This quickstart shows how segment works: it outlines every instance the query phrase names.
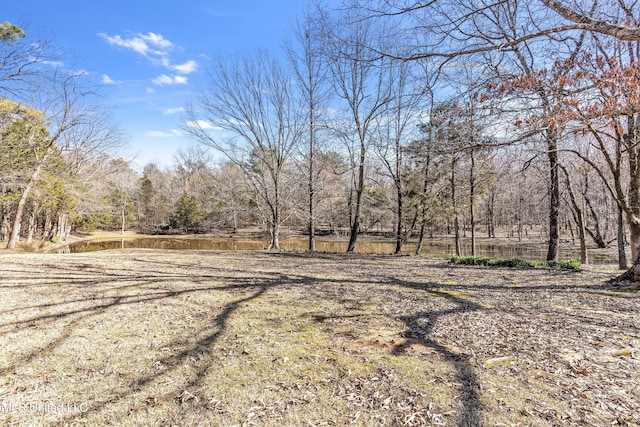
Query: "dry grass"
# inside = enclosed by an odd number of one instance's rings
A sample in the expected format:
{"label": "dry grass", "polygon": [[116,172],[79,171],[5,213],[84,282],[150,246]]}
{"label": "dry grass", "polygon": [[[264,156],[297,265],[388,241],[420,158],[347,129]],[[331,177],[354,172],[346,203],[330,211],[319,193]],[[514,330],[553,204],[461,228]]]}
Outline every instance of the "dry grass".
{"label": "dry grass", "polygon": [[593,270],[573,272],[453,266],[442,261],[408,257],[209,252],[130,250],[67,255],[11,254],[0,256],[0,423],[4,425],[175,425],[179,426],[426,425],[471,426],[640,425],[640,294],[620,288],[607,289],[603,283],[613,274]]}

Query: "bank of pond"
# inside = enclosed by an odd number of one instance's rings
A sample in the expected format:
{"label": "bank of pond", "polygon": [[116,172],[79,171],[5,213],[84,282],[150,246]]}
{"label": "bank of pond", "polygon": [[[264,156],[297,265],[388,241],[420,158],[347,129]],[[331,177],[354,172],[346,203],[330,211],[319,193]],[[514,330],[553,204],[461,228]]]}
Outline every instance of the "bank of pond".
{"label": "bank of pond", "polygon": [[[75,253],[128,248],[171,250],[215,250],[219,251],[262,250],[267,248],[268,240],[253,238],[176,237],[157,236],[119,239],[85,240],[70,244],[62,248],[61,252]],[[476,255],[481,257],[500,258],[514,258],[526,260],[545,261],[546,249],[543,244],[498,242],[482,240],[476,243]],[[453,240],[441,239],[424,241],[420,255],[438,258],[445,258],[456,253]],[[357,243],[356,252],[372,254],[392,254],[395,249],[395,241],[390,239],[363,239]],[[340,239],[316,239],[316,251],[335,253],[346,252],[348,241]],[[617,264],[615,255],[607,251],[594,249],[589,251],[589,261],[593,264]],[[291,238],[280,240],[281,251],[305,251],[308,247],[308,238]],[[574,259],[579,258],[578,250],[560,249],[560,259]],[[404,245],[403,254],[415,254],[416,243],[410,241]],[[471,255],[470,242],[462,242],[462,255]]]}

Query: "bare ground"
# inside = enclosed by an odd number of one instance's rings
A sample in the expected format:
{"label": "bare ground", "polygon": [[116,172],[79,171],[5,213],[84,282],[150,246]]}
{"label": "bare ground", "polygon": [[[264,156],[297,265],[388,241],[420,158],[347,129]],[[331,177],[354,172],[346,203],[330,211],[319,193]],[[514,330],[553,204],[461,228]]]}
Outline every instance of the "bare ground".
{"label": "bare ground", "polygon": [[591,269],[579,272],[453,266],[444,261],[413,257],[239,252],[125,250],[78,254],[4,254],[0,258],[0,425],[123,425],[202,426],[403,425],[489,426],[640,425],[640,293],[605,284],[616,272]]}

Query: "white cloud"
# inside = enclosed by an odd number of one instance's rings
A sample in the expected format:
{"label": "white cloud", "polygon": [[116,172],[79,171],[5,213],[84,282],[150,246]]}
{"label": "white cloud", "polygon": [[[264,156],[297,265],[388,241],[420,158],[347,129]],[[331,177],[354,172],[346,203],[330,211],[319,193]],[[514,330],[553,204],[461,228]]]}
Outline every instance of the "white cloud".
{"label": "white cloud", "polygon": [[188,78],[184,76],[174,76],[174,83],[177,84],[187,84],[188,82]]}
{"label": "white cloud", "polygon": [[166,39],[161,35],[150,32],[146,34],[139,33],[133,37],[128,38],[124,38],[120,35],[110,36],[104,33],[99,33],[97,34],[111,45],[113,45],[132,50],[142,55],[147,56],[151,54],[156,55],[164,55],[175,46],[173,43]]}
{"label": "white cloud", "polygon": [[168,115],[180,113],[185,111],[185,108],[183,107],[179,107],[175,108],[170,108],[166,109],[163,113],[164,115]]}
{"label": "white cloud", "polygon": [[173,129],[169,132],[157,131],[146,131],[145,136],[157,138],[167,138],[171,137],[182,136],[182,132],[178,130]]}
{"label": "white cloud", "polygon": [[[173,64],[169,56],[170,52],[176,49],[176,45],[159,34],[150,32],[146,34],[138,33],[130,37],[124,37],[120,35],[109,35],[105,33],[98,33],[98,36],[111,45],[133,51],[144,56],[155,65],[159,65],[180,75],[190,74],[198,69],[198,63],[193,60],[189,60],[181,64]],[[154,80],[154,84],[160,85],[171,84],[187,84],[187,78],[173,75],[171,76],[163,75]]]}
{"label": "white cloud", "polygon": [[185,74],[189,74],[193,72],[198,68],[198,64],[194,61],[193,60],[189,60],[183,64],[170,66],[168,67],[180,73]]}
{"label": "white cloud", "polygon": [[169,75],[163,74],[152,80],[152,83],[158,86],[168,85],[183,84],[188,84],[188,78],[184,76]]}
{"label": "white cloud", "polygon": [[173,47],[173,43],[167,40],[161,35],[150,32],[146,35],[140,35],[142,39],[143,39],[156,46],[167,49]]}
{"label": "white cloud", "polygon": [[45,61],[47,60],[40,62],[43,64],[48,65],[55,68],[59,68],[64,66],[64,63],[60,61]]}
{"label": "white cloud", "polygon": [[153,88],[149,87],[148,86],[145,90],[147,94],[153,94],[157,91]]}
{"label": "white cloud", "polygon": [[101,79],[101,83],[105,85],[116,85],[120,83],[119,81],[114,80],[109,76],[105,74],[103,74]]}
{"label": "white cloud", "polygon": [[204,120],[197,120],[195,121],[190,121],[185,124],[189,127],[198,128],[205,130],[216,129],[221,129],[217,127]]}

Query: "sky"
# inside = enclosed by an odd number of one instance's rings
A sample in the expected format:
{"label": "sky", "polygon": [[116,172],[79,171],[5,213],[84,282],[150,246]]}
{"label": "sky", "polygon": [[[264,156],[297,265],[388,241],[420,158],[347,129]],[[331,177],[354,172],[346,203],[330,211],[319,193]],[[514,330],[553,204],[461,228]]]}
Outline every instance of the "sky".
{"label": "sky", "polygon": [[121,154],[140,170],[151,161],[162,167],[172,167],[177,151],[185,151],[196,144],[180,131],[185,105],[192,99],[196,91],[205,87],[205,69],[222,55],[255,49],[267,49],[280,56],[282,43],[305,4],[300,0],[225,0],[184,0],[180,1],[154,0],[66,0],[62,1],[40,0],[19,0],[5,3],[0,10],[0,22],[8,21],[25,28],[28,36],[50,38],[67,53],[74,66],[88,72],[88,79],[101,86],[101,103],[110,110],[115,123],[124,134],[129,144]]}

